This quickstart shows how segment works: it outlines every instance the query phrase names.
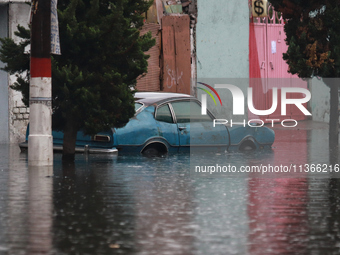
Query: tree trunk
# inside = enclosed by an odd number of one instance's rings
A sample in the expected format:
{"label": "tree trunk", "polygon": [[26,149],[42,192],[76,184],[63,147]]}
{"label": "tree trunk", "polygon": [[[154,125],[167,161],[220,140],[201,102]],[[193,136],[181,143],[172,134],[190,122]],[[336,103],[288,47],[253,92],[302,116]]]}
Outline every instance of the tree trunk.
{"label": "tree trunk", "polygon": [[74,125],[73,121],[67,120],[67,122],[65,125],[64,135],[63,142],[63,152],[62,161],[74,161],[75,157],[75,149],[76,143],[77,131],[78,131],[75,124]]}
{"label": "tree trunk", "polygon": [[328,79],[324,79],[326,84],[330,87],[330,111],[329,132],[329,146],[330,152],[329,150],[331,162],[331,164],[338,163],[337,160],[338,156],[339,134],[339,97],[338,92],[339,86],[337,83],[338,79],[332,78],[334,79],[330,78]]}

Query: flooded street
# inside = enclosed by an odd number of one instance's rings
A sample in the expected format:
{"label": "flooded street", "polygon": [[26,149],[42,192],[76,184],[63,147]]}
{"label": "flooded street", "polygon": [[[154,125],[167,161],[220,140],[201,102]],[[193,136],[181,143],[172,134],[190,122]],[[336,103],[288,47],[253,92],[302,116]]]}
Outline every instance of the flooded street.
{"label": "flooded street", "polygon": [[281,178],[271,174],[245,173],[232,176],[222,175],[199,176],[192,171],[191,166],[220,162],[221,158],[227,163],[238,168],[257,165],[287,166],[324,165],[328,168],[333,158],[328,149],[328,124],[305,121],[292,130],[275,126],[276,138],[273,149],[259,152],[233,153],[212,155],[203,153],[199,155],[178,154],[155,158],[128,155],[118,156],[96,155],[77,155],[75,164],[62,165],[60,154],[55,154],[54,166],[49,168],[27,168],[27,154],[22,154],[17,146],[0,145],[0,255],[39,254],[171,254],[198,255],[213,254],[340,254],[340,181],[333,172],[297,171]]}

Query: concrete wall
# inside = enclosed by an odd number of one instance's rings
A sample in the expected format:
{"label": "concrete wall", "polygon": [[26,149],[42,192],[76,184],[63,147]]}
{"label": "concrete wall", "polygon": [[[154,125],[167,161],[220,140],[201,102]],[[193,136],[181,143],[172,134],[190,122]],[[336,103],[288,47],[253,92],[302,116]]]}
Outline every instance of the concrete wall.
{"label": "concrete wall", "polygon": [[[8,143],[9,141],[9,121],[8,123],[9,118],[8,109],[9,111],[8,100],[8,76],[6,72],[2,71],[0,71],[0,143]],[[0,4],[0,37],[7,37],[8,35],[8,5],[6,4]],[[4,67],[4,64],[0,62],[0,67]]]}
{"label": "concrete wall", "polygon": [[[212,78],[232,78],[232,81],[224,80],[230,84],[231,82],[241,88],[245,96],[247,95],[249,72],[249,14],[248,1],[230,0],[215,0],[213,1],[197,0],[198,10],[196,37],[197,57],[197,81],[213,82]],[[217,117],[238,120],[247,118],[247,113],[243,116],[232,116],[232,99],[231,94],[227,89],[218,90],[223,102],[223,108],[217,107],[213,111]],[[211,103],[208,98],[208,108]],[[215,84],[208,84],[212,86]]]}
{"label": "concrete wall", "polygon": [[[10,133],[10,143],[16,143],[21,142],[25,140],[26,127],[28,123],[29,115],[29,109],[25,107],[22,101],[22,97],[21,93],[13,90],[9,89],[9,115],[10,123],[9,121]],[[19,43],[19,38],[14,35],[14,32],[17,31],[17,25],[19,24],[22,26],[28,27],[29,14],[30,10],[30,6],[25,3],[11,3],[9,6],[9,36]],[[17,78],[14,76],[10,76],[10,84],[13,84]]]}
{"label": "concrete wall", "polygon": [[313,79],[309,81],[309,88],[311,92],[312,97],[310,102],[310,106],[312,113],[312,117],[314,121],[329,122],[330,106],[330,91],[329,87],[324,84],[323,81],[317,78],[313,78]]}
{"label": "concrete wall", "polygon": [[197,74],[198,78],[249,78],[249,61],[248,57],[249,53],[249,12],[248,1],[230,0],[215,0],[213,1],[199,0],[198,4],[197,35],[196,33],[198,67]]}

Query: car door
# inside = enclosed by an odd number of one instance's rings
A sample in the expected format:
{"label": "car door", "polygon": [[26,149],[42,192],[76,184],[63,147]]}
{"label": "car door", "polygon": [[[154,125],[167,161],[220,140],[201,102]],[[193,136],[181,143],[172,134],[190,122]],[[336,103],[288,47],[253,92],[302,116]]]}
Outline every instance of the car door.
{"label": "car door", "polygon": [[217,125],[213,128],[213,117],[209,112],[206,116],[201,114],[201,106],[198,101],[194,100],[181,100],[177,101],[171,102],[171,107],[176,119],[177,126],[179,133],[179,142],[181,150],[191,147],[203,147],[220,148],[227,149],[229,145],[229,134],[226,126],[222,125]]}

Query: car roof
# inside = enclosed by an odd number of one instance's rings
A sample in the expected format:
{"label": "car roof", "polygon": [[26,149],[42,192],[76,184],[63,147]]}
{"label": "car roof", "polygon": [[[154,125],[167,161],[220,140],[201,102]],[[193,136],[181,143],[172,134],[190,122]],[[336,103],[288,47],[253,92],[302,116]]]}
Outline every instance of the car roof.
{"label": "car roof", "polygon": [[137,102],[142,103],[145,105],[157,104],[161,103],[170,99],[172,100],[179,99],[195,99],[194,97],[186,94],[179,93],[159,92],[136,92],[134,96],[136,101]]}

